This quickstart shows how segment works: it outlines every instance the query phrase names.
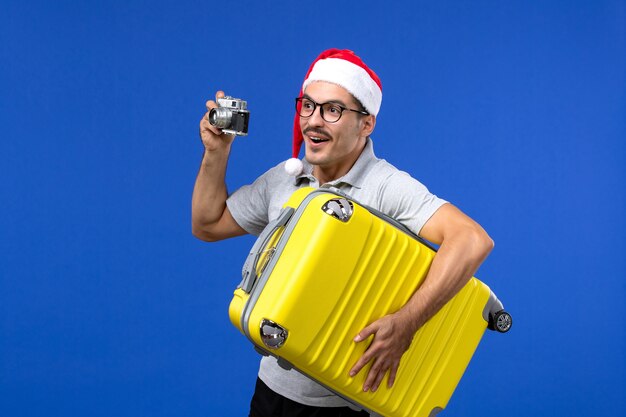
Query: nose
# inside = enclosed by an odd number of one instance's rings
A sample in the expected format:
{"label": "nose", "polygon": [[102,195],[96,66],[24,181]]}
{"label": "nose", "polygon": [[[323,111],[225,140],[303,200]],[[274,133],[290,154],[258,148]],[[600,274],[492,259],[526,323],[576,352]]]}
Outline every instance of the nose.
{"label": "nose", "polygon": [[307,119],[308,125],[313,126],[320,126],[324,125],[324,121],[321,115],[322,110],[320,106],[316,106],[316,107],[312,115]]}

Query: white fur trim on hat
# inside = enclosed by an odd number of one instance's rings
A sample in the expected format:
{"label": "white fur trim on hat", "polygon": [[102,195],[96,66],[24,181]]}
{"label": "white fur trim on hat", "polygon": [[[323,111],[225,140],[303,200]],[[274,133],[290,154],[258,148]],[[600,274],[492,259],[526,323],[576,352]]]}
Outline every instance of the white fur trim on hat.
{"label": "white fur trim on hat", "polygon": [[288,175],[293,176],[297,176],[301,174],[303,170],[303,164],[301,160],[297,158],[289,158],[285,163],[284,168]]}
{"label": "white fur trim on hat", "polygon": [[365,69],[353,63],[343,59],[335,58],[329,58],[320,60],[316,63],[308,78],[304,81],[302,89],[304,90],[311,82],[318,81],[327,81],[338,85],[344,88],[360,101],[369,113],[376,116],[379,111],[382,100],[382,92],[380,88],[377,84],[370,76]]}

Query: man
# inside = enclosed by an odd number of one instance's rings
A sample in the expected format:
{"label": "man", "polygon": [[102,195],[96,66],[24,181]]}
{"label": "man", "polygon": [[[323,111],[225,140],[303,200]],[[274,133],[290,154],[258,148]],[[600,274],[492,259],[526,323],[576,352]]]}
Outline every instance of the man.
{"label": "man", "polygon": [[[223,180],[233,138],[210,125],[205,116],[200,123],[200,133],[205,152],[194,190],[192,202],[192,228],[195,236],[206,241],[215,241],[248,233],[259,234],[267,223],[278,215],[281,207],[294,190],[304,186],[335,186],[360,202],[373,207],[398,220],[421,237],[440,245],[426,279],[403,308],[370,324],[354,337],[355,344],[375,336],[363,356],[346,372],[356,376],[366,364],[372,363],[363,387],[364,391],[376,391],[387,374],[387,386],[392,387],[403,354],[408,348],[416,331],[464,286],[493,248],[493,242],[481,227],[451,204],[434,196],[419,182],[374,155],[371,137],[382,100],[382,87],[378,76],[351,51],[332,49],[322,53],[314,62],[306,75],[300,96],[296,100],[296,112],[294,126],[293,158],[269,170],[250,185],[244,186],[229,197]],[[296,371],[284,371],[272,357],[264,357],[261,362],[256,390],[251,405],[251,416],[341,416],[362,415],[346,407],[347,403]],[[305,146],[305,161],[297,159],[302,142]],[[214,101],[207,101],[207,111],[217,106]]]}

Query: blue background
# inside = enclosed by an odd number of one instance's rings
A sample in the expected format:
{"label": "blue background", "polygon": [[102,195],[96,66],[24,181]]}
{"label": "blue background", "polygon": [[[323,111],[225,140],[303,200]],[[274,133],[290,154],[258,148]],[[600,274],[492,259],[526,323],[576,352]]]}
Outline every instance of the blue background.
{"label": "blue background", "polygon": [[190,196],[203,149],[197,134],[205,103],[219,89],[248,100],[252,116],[249,137],[235,140],[226,178],[231,192],[290,155],[293,102],[309,64],[324,48],[353,48],[381,77],[385,94],[374,137],[377,154],[418,178],[435,193],[451,201],[483,225],[497,245],[478,273],[495,291],[515,317],[514,329],[507,335],[487,333],[443,416],[570,416],[625,415],[625,234],[626,5],[624,1],[482,1],[329,2],[80,1],[32,2],[4,0],[0,12],[0,416],[246,416],[259,356],[227,320],[227,308],[252,236],[209,245],[194,239],[190,231]]}

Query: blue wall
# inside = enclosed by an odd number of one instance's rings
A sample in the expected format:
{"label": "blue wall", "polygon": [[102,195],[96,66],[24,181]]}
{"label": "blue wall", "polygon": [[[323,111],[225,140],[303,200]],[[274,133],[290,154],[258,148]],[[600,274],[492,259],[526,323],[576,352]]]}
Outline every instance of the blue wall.
{"label": "blue wall", "polygon": [[199,1],[39,2],[3,1],[0,20],[0,416],[245,416],[259,357],[227,320],[227,307],[252,237],[244,237],[216,244],[201,243],[190,234],[190,197],[202,150],[197,127],[207,99],[218,89],[248,99],[252,115],[249,137],[236,139],[228,170],[228,185],[232,191],[290,155],[292,105],[307,67],[320,51],[331,46],[354,49],[377,71],[383,81],[384,99],[374,138],[378,154],[421,180],[435,193],[451,201],[482,224],[496,241],[496,248],[477,274],[490,284],[514,316],[515,328],[507,335],[487,333],[446,411],[445,416],[625,415],[625,228],[626,5],[624,1],[564,2],[517,1],[431,2],[406,0],[387,7],[378,2],[209,2]]}

